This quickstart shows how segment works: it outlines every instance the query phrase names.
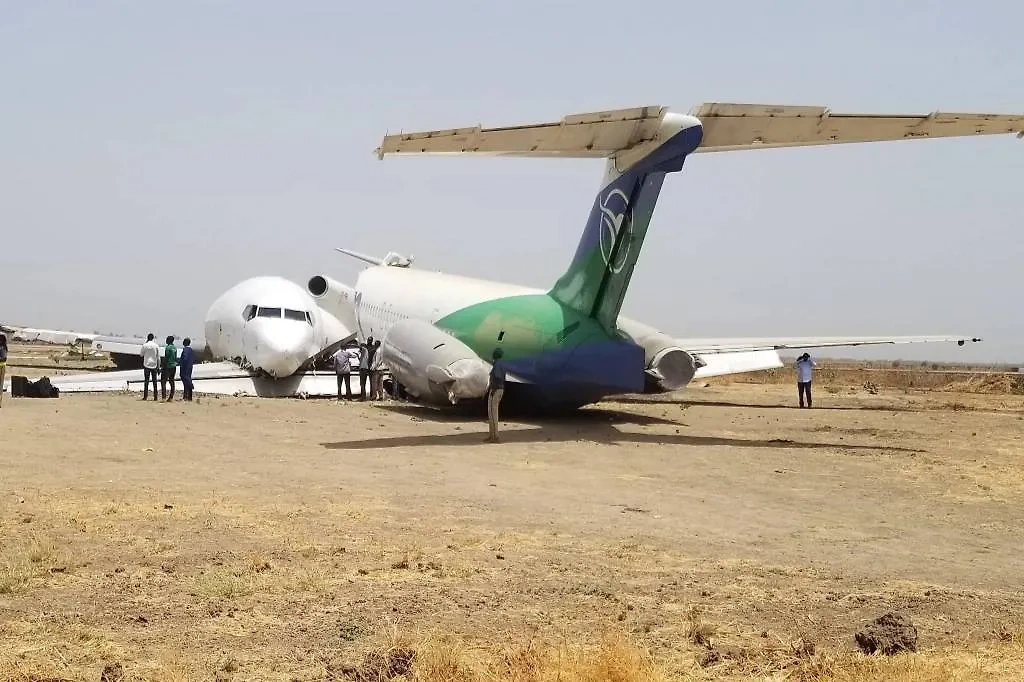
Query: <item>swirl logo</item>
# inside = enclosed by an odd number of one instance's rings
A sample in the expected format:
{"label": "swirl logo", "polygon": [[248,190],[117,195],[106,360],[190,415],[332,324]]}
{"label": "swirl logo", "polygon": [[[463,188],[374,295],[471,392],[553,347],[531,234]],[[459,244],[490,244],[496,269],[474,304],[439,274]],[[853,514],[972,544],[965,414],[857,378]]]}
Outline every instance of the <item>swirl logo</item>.
{"label": "swirl logo", "polygon": [[[601,220],[599,236],[599,243],[603,262],[610,271],[617,274],[624,268],[631,249],[632,237],[632,213],[627,195],[621,189],[614,189],[602,198],[599,208],[601,212]],[[626,233],[622,237],[623,242],[617,252],[613,254],[617,240],[625,222]]]}

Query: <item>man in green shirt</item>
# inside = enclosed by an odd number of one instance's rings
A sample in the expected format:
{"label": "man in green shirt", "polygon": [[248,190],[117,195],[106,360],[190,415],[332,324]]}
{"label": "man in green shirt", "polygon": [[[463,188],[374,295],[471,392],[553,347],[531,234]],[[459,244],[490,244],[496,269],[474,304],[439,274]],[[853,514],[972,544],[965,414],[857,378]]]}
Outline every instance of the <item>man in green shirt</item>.
{"label": "man in green shirt", "polygon": [[[161,375],[161,398],[170,403],[173,399],[175,388],[175,378],[178,360],[177,349],[174,345],[174,336],[168,336],[165,341],[164,360]],[[166,388],[169,380],[170,386],[169,395],[166,395]]]}

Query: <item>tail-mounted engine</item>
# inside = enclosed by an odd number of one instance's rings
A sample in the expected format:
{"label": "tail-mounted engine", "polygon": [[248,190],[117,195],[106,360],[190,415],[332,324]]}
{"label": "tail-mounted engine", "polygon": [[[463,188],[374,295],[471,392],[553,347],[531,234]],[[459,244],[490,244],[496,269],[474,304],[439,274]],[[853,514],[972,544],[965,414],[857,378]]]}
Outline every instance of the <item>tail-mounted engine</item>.
{"label": "tail-mounted engine", "polygon": [[454,404],[460,400],[481,398],[486,395],[490,370],[490,365],[481,359],[466,345],[450,334],[425,321],[414,319],[407,319],[393,325],[381,342],[382,360],[394,378],[411,394],[425,401],[441,404]]}
{"label": "tail-mounted engine", "polygon": [[687,385],[693,378],[697,370],[706,365],[702,359],[677,345],[676,341],[667,335],[655,329],[634,321],[623,321],[620,317],[618,327],[645,350],[645,393],[655,393],[679,390]]}

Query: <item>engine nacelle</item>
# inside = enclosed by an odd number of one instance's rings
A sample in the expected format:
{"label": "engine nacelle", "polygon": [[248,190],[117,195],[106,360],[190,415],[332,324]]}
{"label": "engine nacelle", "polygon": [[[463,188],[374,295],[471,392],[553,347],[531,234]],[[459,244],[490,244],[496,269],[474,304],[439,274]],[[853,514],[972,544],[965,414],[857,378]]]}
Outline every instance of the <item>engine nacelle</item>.
{"label": "engine nacelle", "polygon": [[481,398],[486,395],[491,367],[466,345],[450,334],[423,320],[407,319],[393,325],[381,341],[380,351],[382,360],[394,378],[411,394],[424,401],[442,404],[454,404],[459,400]]}
{"label": "engine nacelle", "polygon": [[693,378],[697,370],[706,364],[703,360],[678,346],[675,340],[662,332],[641,323],[620,318],[618,322],[619,329],[630,336],[632,340],[644,349],[645,355],[646,393],[654,393],[678,390],[686,386]]}
{"label": "engine nacelle", "polygon": [[[698,357],[675,345],[659,346],[647,362],[647,373],[660,391],[671,391],[678,390],[686,386],[693,378],[697,370],[706,364]],[[649,349],[644,345],[646,355]]]}
{"label": "engine nacelle", "polygon": [[355,308],[355,293],[353,288],[325,276],[318,275],[311,278],[307,285],[307,290],[316,301],[317,305],[335,317],[343,325],[349,329],[356,329]]}

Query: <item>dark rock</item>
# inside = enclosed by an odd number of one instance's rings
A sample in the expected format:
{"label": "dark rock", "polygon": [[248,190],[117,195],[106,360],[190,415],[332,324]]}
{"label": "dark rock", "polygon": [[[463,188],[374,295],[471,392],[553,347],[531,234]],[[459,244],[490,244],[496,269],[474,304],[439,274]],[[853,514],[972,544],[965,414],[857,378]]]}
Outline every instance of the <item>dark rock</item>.
{"label": "dark rock", "polygon": [[397,648],[384,651],[377,650],[369,652],[359,666],[351,667],[342,667],[341,672],[347,678],[359,682],[379,682],[406,675],[411,673],[415,652],[409,649]]}
{"label": "dark rock", "polygon": [[123,668],[120,663],[115,662],[111,664],[107,664],[102,671],[100,678],[100,682],[123,682],[124,676]]}
{"label": "dark rock", "polygon": [[905,651],[913,652],[917,650],[918,631],[910,619],[902,615],[889,612],[883,615],[867,625],[861,630],[855,634],[855,639],[862,652],[869,654],[880,653],[886,655],[891,655]]}

